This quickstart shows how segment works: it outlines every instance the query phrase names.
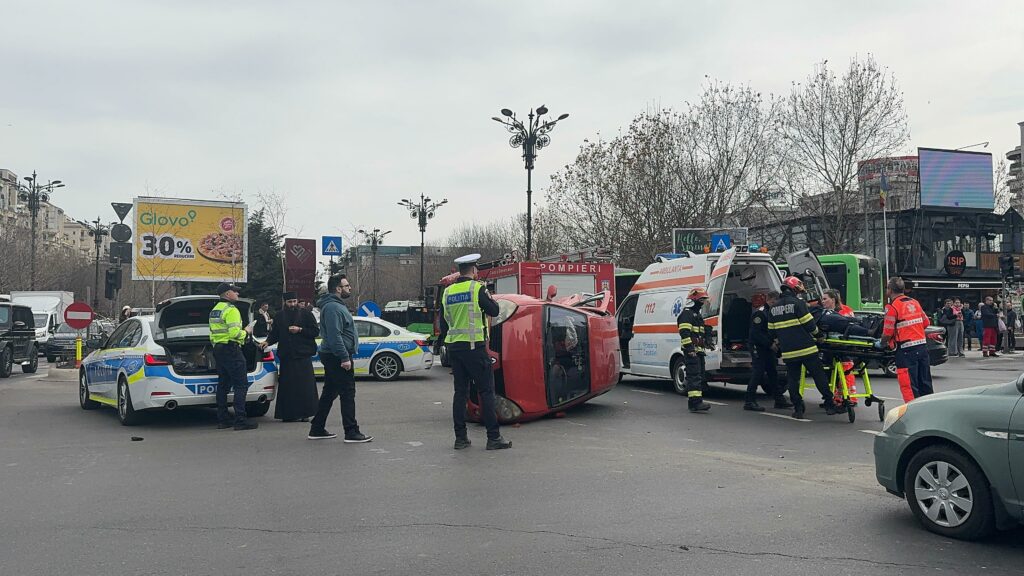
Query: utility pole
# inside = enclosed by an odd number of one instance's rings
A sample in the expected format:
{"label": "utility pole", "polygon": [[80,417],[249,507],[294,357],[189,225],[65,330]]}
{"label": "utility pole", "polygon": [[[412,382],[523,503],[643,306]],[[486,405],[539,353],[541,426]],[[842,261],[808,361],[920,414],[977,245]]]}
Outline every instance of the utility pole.
{"label": "utility pole", "polygon": [[382,243],[384,237],[392,232],[390,231],[382,231],[378,228],[374,228],[371,232],[360,228],[358,232],[363,235],[366,242],[370,243],[371,249],[371,262],[373,278],[372,293],[372,298],[375,303],[377,300],[378,289],[377,274],[377,252],[378,248]]}
{"label": "utility pole", "polygon": [[425,286],[425,232],[428,220],[434,217],[436,209],[447,203],[447,199],[443,199],[439,202],[432,202],[430,198],[421,193],[420,201],[416,203],[409,199],[404,199],[397,203],[409,209],[412,218],[417,219],[421,238],[420,279],[420,284],[419,297],[426,305]]}
{"label": "utility pole", "polygon": [[92,306],[95,311],[99,309],[99,267],[103,236],[108,234],[107,230],[101,223],[99,215],[96,220],[92,222],[93,226],[89,229],[89,234],[93,237],[95,246],[95,271],[94,282],[93,301]]}
{"label": "utility pole", "polygon": [[49,201],[49,197],[53,190],[65,186],[60,180],[51,181],[43,185],[39,184],[37,173],[33,171],[32,176],[27,176],[23,178],[30,183],[26,186],[14,180],[7,181],[17,189],[19,200],[27,203],[31,216],[31,236],[30,245],[31,249],[30,270],[30,290],[36,290],[36,263],[38,227],[37,223],[38,213],[42,203]]}

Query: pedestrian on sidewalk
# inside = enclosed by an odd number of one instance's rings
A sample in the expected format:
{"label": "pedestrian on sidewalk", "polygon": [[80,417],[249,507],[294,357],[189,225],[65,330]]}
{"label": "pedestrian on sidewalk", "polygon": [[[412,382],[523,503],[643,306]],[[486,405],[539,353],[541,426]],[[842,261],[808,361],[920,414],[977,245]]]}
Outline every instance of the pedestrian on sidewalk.
{"label": "pedestrian on sidewalk", "polygon": [[283,307],[276,317],[277,321],[271,324],[266,341],[260,344],[263,349],[276,343],[280,366],[274,418],[287,422],[306,421],[316,413],[318,400],[312,358],[317,352],[316,339],[319,335],[319,329],[312,315],[308,311],[299,309],[296,292],[284,292],[282,296]]}
{"label": "pedestrian on sidewalk", "polygon": [[986,296],[983,303],[979,308],[983,333],[982,345],[983,357],[997,357],[996,349],[998,338],[999,313],[994,304],[994,299],[990,296]]}
{"label": "pedestrian on sidewalk", "polygon": [[1003,344],[1002,349],[1005,354],[1015,354],[1015,328],[1017,320],[1017,314],[1012,305],[1011,301],[1008,298],[1003,305],[1003,322],[1005,326],[1005,330],[1003,334]]}
{"label": "pedestrian on sidewalk", "polygon": [[953,334],[946,333],[947,340],[954,340],[956,344],[957,357],[965,357],[964,350],[964,318],[963,307],[959,298],[954,298],[952,307],[954,318],[954,323],[952,327]]}
{"label": "pedestrian on sidewalk", "polygon": [[325,371],[325,379],[316,414],[313,418],[308,436],[310,440],[329,439],[338,436],[327,431],[325,425],[335,400],[340,397],[340,407],[345,443],[362,443],[371,441],[373,437],[362,434],[356,419],[354,366],[353,359],[358,349],[358,338],[353,318],[342,300],[351,296],[352,288],[344,273],[328,278],[327,293],[318,300],[322,321],[321,327],[322,337],[320,359]]}
{"label": "pedestrian on sidewalk", "polygon": [[956,331],[956,313],[954,310],[954,301],[951,299],[946,299],[943,307],[938,314],[938,324],[946,329],[946,337],[947,355],[950,357],[957,357],[960,355],[959,348],[960,342],[959,335]]}
{"label": "pedestrian on sidewalk", "polygon": [[970,304],[964,300],[961,312],[963,324],[963,337],[961,347],[961,353],[966,348],[967,352],[973,350],[972,342],[976,331],[975,330],[974,315],[975,311],[971,309]]}

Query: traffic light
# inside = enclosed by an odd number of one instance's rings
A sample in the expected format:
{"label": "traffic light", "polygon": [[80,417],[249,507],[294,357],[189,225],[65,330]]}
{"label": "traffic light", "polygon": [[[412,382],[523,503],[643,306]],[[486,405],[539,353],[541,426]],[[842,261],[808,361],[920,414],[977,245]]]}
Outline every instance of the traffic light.
{"label": "traffic light", "polygon": [[1012,282],[1014,278],[1016,270],[1015,271],[1015,266],[1017,259],[1009,253],[1005,253],[999,257],[1000,273],[1001,277]]}
{"label": "traffic light", "polygon": [[106,270],[105,277],[106,282],[105,289],[105,296],[109,301],[115,298],[115,292],[121,288],[121,270],[118,268],[111,268]]}

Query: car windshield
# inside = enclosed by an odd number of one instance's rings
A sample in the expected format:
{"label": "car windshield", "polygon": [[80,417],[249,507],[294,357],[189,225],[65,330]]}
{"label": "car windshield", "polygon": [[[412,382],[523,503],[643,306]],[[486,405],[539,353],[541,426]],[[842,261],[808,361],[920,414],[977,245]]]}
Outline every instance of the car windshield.
{"label": "car windshield", "polygon": [[10,320],[10,307],[0,307],[0,325],[6,325]]}
{"label": "car windshield", "polygon": [[47,314],[38,314],[33,314],[35,326],[40,328],[46,326],[47,322]]}
{"label": "car windshield", "polygon": [[57,332],[59,334],[74,334],[78,332],[75,328],[71,328],[68,324],[64,323],[58,327]]}

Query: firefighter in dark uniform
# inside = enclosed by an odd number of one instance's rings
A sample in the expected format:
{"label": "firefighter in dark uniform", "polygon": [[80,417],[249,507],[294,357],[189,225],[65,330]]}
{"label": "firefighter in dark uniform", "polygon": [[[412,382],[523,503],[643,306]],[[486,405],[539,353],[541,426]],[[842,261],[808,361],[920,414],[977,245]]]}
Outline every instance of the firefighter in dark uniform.
{"label": "firefighter in dark uniform", "polygon": [[801,368],[805,368],[808,375],[812,377],[818,390],[823,397],[826,414],[834,415],[839,413],[828,385],[828,379],[819,355],[816,339],[825,334],[819,331],[806,303],[796,296],[805,290],[802,282],[796,276],[789,276],[783,283],[781,296],[768,310],[768,328],[778,341],[783,361],[786,366],[790,397],[794,405],[793,418],[802,419],[805,412],[805,406],[800,393]]}
{"label": "firefighter in dark uniform", "polygon": [[706,290],[702,288],[694,288],[688,293],[687,302],[677,319],[681,347],[684,353],[685,379],[685,388],[688,398],[688,407],[690,412],[705,412],[710,409],[710,405],[704,402],[702,396],[702,389],[705,377],[705,352],[714,349],[710,344],[709,327],[705,326],[700,310],[703,304],[709,300]]}
{"label": "firefighter in dark uniform", "polygon": [[496,317],[499,313],[498,304],[492,299],[484,283],[476,279],[479,254],[471,254],[454,260],[459,269],[460,276],[444,290],[440,315],[440,331],[434,353],[439,356],[441,343],[445,345],[452,366],[454,378],[453,415],[455,438],[454,449],[459,450],[467,448],[472,444],[467,434],[466,413],[470,380],[475,383],[479,392],[481,418],[487,431],[486,450],[497,450],[510,448],[512,444],[501,436],[495,408],[496,403],[493,374],[487,343],[487,323],[484,316]]}
{"label": "firefighter in dark uniform", "polygon": [[779,409],[789,408],[793,406],[784,396],[784,388],[779,382],[777,372],[777,357],[768,326],[768,307],[775,303],[779,295],[776,291],[766,295],[757,293],[751,297],[751,304],[753,308],[748,339],[748,344],[751,355],[751,377],[747,387],[744,410],[760,412],[766,410],[756,402],[756,394],[758,386],[762,387],[765,393],[774,397],[774,408]]}

